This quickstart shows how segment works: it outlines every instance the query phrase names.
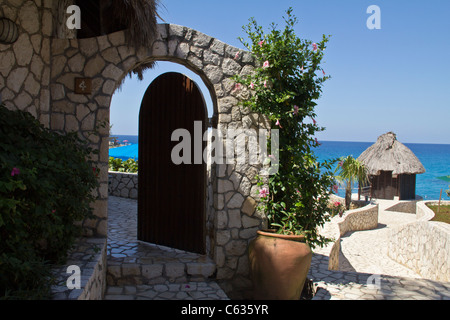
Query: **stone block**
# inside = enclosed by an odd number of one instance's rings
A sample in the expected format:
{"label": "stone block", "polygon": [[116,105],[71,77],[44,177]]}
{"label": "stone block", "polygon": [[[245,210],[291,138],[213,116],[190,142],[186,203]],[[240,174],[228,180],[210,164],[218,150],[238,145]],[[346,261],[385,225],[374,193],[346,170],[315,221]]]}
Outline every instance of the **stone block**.
{"label": "stone block", "polygon": [[244,201],[244,197],[239,193],[237,193],[228,201],[227,206],[230,209],[241,208],[242,205]]}
{"label": "stone block", "polygon": [[251,197],[247,197],[243,204],[242,211],[243,213],[249,216],[251,216],[254,214],[257,204],[255,200]]}
{"label": "stone block", "polygon": [[181,277],[185,275],[185,264],[181,263],[167,263],[165,266],[165,273],[167,277],[172,278],[176,278]]}
{"label": "stone block", "polygon": [[141,274],[140,265],[138,264],[122,264],[122,275],[125,276],[138,276]]}
{"label": "stone block", "polygon": [[98,75],[103,69],[105,66],[105,62],[101,56],[100,55],[96,55],[96,56],[90,59],[86,64],[85,68],[84,68],[86,77],[91,77],[91,78]]}
{"label": "stone block", "polygon": [[218,229],[223,229],[227,227],[228,221],[228,217],[226,212],[224,211],[218,211],[216,217],[215,223],[215,227]]}
{"label": "stone block", "polygon": [[229,210],[228,213],[229,217],[228,228],[241,228],[242,225],[241,220],[241,214],[239,209],[234,209],[236,210]]}
{"label": "stone block", "polygon": [[28,74],[29,73],[27,68],[18,68],[13,70],[10,74],[7,79],[7,87],[13,91],[17,93],[21,90],[20,89]]}
{"label": "stone block", "polygon": [[206,278],[211,277],[214,273],[216,270],[216,265],[212,262],[197,262],[195,263],[187,263],[187,274],[193,276],[202,276]]}
{"label": "stone block", "polygon": [[161,277],[163,273],[163,265],[161,264],[152,264],[148,265],[142,265],[142,273],[143,277],[148,278],[146,279],[151,279],[159,277]]}
{"label": "stone block", "polygon": [[260,220],[255,218],[251,218],[245,215],[242,218],[242,223],[244,228],[251,228],[257,226],[259,226],[261,222]]}
{"label": "stone block", "polygon": [[19,14],[20,25],[27,33],[32,34],[38,32],[40,27],[39,18],[38,20],[39,15],[37,7],[34,1],[27,1],[21,8]]}
{"label": "stone block", "polygon": [[231,240],[225,247],[225,249],[227,256],[240,256],[246,253],[247,249],[247,241],[243,240]]}

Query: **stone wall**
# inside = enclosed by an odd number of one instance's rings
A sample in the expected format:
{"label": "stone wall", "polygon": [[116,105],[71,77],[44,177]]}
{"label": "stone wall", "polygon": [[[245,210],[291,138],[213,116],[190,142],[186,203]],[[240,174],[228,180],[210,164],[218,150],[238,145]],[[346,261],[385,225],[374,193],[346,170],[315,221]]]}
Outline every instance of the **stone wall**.
{"label": "stone wall", "polygon": [[[450,281],[450,225],[442,222],[427,221],[434,217],[434,212],[425,206],[432,203],[437,204],[437,202],[429,201],[422,201],[417,203],[417,221],[409,224],[399,226],[390,230],[389,237],[388,256],[394,260],[419,274],[425,278],[438,281]],[[450,204],[448,200],[440,204]]]}
{"label": "stone wall", "polygon": [[[53,131],[76,132],[90,143],[91,147],[100,152],[92,157],[100,170],[99,187],[95,192],[98,199],[93,205],[95,218],[84,221],[83,226],[87,236],[102,237],[107,236],[109,118],[111,98],[126,76],[142,64],[152,61],[168,61],[184,65],[199,75],[210,92],[213,103],[213,126],[222,133],[226,142],[226,129],[252,129],[267,128],[268,124],[260,115],[240,106],[239,101],[250,94],[246,87],[238,88],[232,78],[235,74],[246,75],[254,70],[254,61],[252,55],[212,37],[187,27],[171,24],[158,24],[157,37],[151,46],[138,51],[128,46],[123,31],[88,39],[76,39],[71,33],[64,32],[64,22],[54,19],[68,1],[63,2],[48,0],[29,1],[25,0],[4,0],[0,5],[0,15],[13,20],[19,26],[20,36],[16,43],[9,45],[0,45],[0,91],[3,101],[8,108],[28,111]],[[255,177],[259,172],[259,165],[240,164],[235,162],[211,166],[207,189],[207,219],[205,223],[208,239],[208,254],[217,263],[217,278],[231,284],[233,288],[249,286],[247,249],[248,242],[256,235],[256,230],[265,227],[265,216],[256,209],[258,195]],[[89,78],[92,82],[92,92],[88,94],[75,94],[75,78]]]}
{"label": "stone wall", "polygon": [[7,18],[15,22],[19,29],[19,37],[14,44],[0,44],[0,93],[2,102],[11,110],[21,110],[28,111],[48,127],[50,118],[50,94],[51,52],[52,20],[52,1],[3,0],[0,4],[0,17]]}
{"label": "stone wall", "polygon": [[[65,265],[55,266],[53,271],[56,277],[57,284],[52,287],[53,300],[102,300],[106,287],[106,273],[107,267],[106,263],[107,253],[107,249],[106,238],[82,238],[77,240],[73,249],[69,252],[67,261]],[[67,281],[71,274],[66,272],[71,265],[79,266],[81,273],[81,278],[80,289],[69,289],[67,286]]]}
{"label": "stone wall", "polygon": [[374,205],[372,204],[361,208],[347,211],[343,215],[342,217],[336,216],[326,223],[319,233],[333,239],[333,242],[324,247],[317,250],[318,253],[328,256],[329,259],[328,270],[339,270],[340,238],[348,232],[353,231],[370,230],[376,228],[378,225],[378,212],[379,208],[378,204]]}
{"label": "stone wall", "polygon": [[109,195],[126,198],[137,199],[138,197],[138,173],[126,173],[110,171],[108,173],[109,180],[108,185],[108,191]]}

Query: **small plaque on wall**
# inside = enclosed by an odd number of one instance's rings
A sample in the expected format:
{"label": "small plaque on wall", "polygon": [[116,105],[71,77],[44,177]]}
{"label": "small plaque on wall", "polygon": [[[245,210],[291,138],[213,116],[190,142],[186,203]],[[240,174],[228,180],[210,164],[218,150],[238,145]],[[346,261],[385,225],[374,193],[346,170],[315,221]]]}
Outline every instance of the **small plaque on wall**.
{"label": "small plaque on wall", "polygon": [[88,78],[76,78],[75,81],[75,90],[74,90],[76,94],[91,94],[92,90],[92,79]]}

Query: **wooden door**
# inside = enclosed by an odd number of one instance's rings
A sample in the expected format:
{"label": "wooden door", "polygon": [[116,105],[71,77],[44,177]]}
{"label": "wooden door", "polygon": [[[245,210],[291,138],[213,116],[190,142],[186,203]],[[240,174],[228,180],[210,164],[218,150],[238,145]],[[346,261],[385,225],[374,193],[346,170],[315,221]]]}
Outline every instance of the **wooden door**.
{"label": "wooden door", "polygon": [[[146,92],[141,105],[139,120],[139,156],[138,211],[138,239],[144,241],[193,252],[204,254],[205,248],[206,166],[204,162],[194,164],[194,121],[201,121],[202,129],[201,135],[206,129],[206,107],[202,94],[194,82],[182,74],[170,72],[160,76],[152,82]],[[172,133],[177,129],[185,129],[190,132],[191,142],[191,164],[184,163],[177,165],[171,159],[172,149],[182,141],[171,141]],[[200,143],[204,151],[205,143],[202,139]]]}

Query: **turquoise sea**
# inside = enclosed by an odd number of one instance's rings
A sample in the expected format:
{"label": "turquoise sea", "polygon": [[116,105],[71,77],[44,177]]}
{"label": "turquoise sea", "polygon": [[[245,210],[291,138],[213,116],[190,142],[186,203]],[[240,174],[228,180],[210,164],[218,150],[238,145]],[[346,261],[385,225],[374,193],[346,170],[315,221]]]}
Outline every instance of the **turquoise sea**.
{"label": "turquoise sea", "polygon": [[[438,178],[450,175],[450,144],[426,144],[404,143],[419,158],[426,170],[426,173],[417,175],[416,186],[416,194],[422,197],[426,200],[438,200],[442,189],[442,200],[450,200],[446,195],[445,190],[449,189],[450,181],[445,181]],[[320,160],[339,158],[339,157],[351,155],[356,158],[365,150],[375,142],[354,142],[332,141],[320,141],[321,146],[316,149],[316,153]],[[138,144],[138,136],[119,135],[115,135],[120,141],[127,140],[131,144]],[[338,193],[342,195],[342,190]]]}

